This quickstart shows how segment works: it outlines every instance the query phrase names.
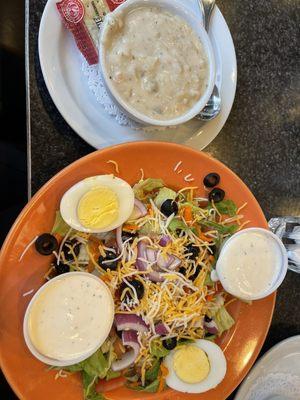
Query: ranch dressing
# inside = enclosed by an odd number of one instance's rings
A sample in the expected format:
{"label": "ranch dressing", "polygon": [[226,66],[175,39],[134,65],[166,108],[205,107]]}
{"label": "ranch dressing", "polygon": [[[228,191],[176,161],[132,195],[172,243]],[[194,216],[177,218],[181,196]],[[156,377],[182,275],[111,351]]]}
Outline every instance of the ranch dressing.
{"label": "ranch dressing", "polygon": [[239,298],[246,299],[253,299],[262,297],[269,292],[276,283],[283,263],[283,258],[281,249],[277,241],[271,236],[263,232],[263,230],[253,230],[249,229],[236,234],[225,243],[221,251],[217,264],[217,273],[225,290]]}
{"label": "ranch dressing", "polygon": [[206,53],[200,39],[191,27],[180,17],[158,7],[150,7],[145,5],[135,9],[119,17],[108,16],[109,27],[102,40],[105,50],[105,57],[109,78],[120,96],[126,103],[145,115],[158,120],[168,120],[182,115],[187,111],[199,100],[206,90],[208,79],[208,62]]}
{"label": "ranch dressing", "polygon": [[114,309],[112,297],[107,287],[99,280],[88,274],[78,273],[64,274],[59,278],[49,282],[43,289],[33,303],[30,310],[28,321],[28,332],[32,343],[37,350],[45,356],[58,360],[73,360],[89,352],[96,351],[98,347],[102,344],[108,335],[112,325]]}

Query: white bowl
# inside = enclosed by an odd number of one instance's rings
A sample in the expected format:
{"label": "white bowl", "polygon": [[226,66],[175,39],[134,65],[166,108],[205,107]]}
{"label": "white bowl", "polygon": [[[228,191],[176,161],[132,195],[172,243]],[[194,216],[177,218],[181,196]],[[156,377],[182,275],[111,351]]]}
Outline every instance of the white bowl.
{"label": "white bowl", "polygon": [[[32,298],[27,307],[24,318],[23,323],[23,333],[26,345],[32,354],[39,360],[44,363],[49,365],[54,366],[62,367],[71,365],[76,364],[86,359],[98,350],[103,343],[105,339],[103,341],[103,336],[99,338],[99,342],[94,346],[94,348],[83,354],[79,357],[68,360],[59,360],[52,358],[46,356],[39,352],[33,344],[30,337],[28,327],[28,321],[31,309],[35,301],[48,286],[53,284],[55,281],[65,277],[70,277],[74,275],[78,276],[78,274],[83,275],[96,280],[101,286],[105,287],[111,298],[111,304],[114,308],[114,303],[110,292],[107,286],[96,276],[92,274],[84,272],[69,272],[64,274],[59,275],[49,281],[42,286],[40,288]],[[110,327],[107,333],[107,337],[113,323],[113,315],[110,322]]]}
{"label": "white bowl", "polygon": [[128,0],[113,11],[110,15],[118,16],[140,6],[155,6],[163,8],[171,13],[179,16],[184,19],[195,32],[199,38],[207,55],[208,65],[208,85],[202,97],[186,112],[182,115],[172,119],[166,120],[157,120],[143,114],[132,107],[123,100],[109,78],[109,74],[107,70],[106,61],[106,50],[103,44],[102,38],[106,33],[109,25],[106,18],[100,31],[99,44],[99,50],[100,66],[105,85],[108,89],[109,93],[124,111],[133,119],[137,121],[148,125],[167,126],[172,126],[184,123],[193,118],[204,108],[212,93],[215,81],[215,61],[213,52],[209,37],[202,23],[201,18],[192,13],[182,5],[182,3],[175,0]]}
{"label": "white bowl", "polygon": [[[243,300],[256,300],[261,299],[266,297],[278,289],[285,277],[287,272],[288,260],[286,249],[281,241],[275,234],[270,231],[266,229],[254,227],[255,228],[250,228],[244,229],[236,233],[226,240],[223,244],[218,260],[216,264],[216,271],[217,277],[220,281],[223,287],[226,291],[234,296],[238,297]],[[229,243],[235,240],[235,238],[241,235],[247,234],[249,232],[257,232],[262,234],[266,236],[277,245],[281,255],[281,267],[274,281],[272,286],[271,286],[259,295],[256,295],[244,297],[239,296],[231,290],[227,282],[223,277],[221,265],[221,261],[222,253],[224,253],[228,244]]]}

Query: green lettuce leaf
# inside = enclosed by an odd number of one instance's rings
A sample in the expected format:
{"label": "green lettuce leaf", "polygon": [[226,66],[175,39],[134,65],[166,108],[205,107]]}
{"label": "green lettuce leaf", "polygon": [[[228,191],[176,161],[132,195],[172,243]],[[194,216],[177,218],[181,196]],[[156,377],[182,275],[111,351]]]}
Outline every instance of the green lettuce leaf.
{"label": "green lettuce leaf", "polygon": [[231,225],[222,225],[212,221],[205,220],[199,222],[199,223],[204,226],[213,228],[219,232],[221,234],[232,234],[236,232],[238,228],[238,225],[235,224]]}
{"label": "green lettuce leaf", "polygon": [[82,373],[83,390],[84,396],[84,400],[105,400],[105,398],[101,393],[97,393],[95,387],[96,383],[97,385],[98,377],[96,376],[92,376],[88,375],[84,370]]}
{"label": "green lettuce leaf", "polygon": [[235,322],[234,320],[228,312],[225,307],[226,306],[221,306],[214,316],[214,321],[216,322],[218,329],[218,335],[220,336],[224,331],[228,330],[233,326]]}
{"label": "green lettuce leaf", "polygon": [[91,356],[86,360],[81,362],[82,368],[89,376],[96,376],[100,378],[105,378],[106,375],[110,367],[109,363],[105,356],[103,354],[100,348],[98,351]]}
{"label": "green lettuce leaf", "polygon": [[[79,364],[76,364],[68,366],[63,367],[63,371],[64,370],[70,372],[78,372],[83,370],[82,365],[81,367],[81,363],[77,363]],[[61,369],[62,367],[54,367],[57,369]]]}
{"label": "green lettuce leaf", "polygon": [[211,272],[208,272],[206,275],[204,282],[204,285],[209,286],[214,286],[214,283],[211,278]]}
{"label": "green lettuce leaf", "polygon": [[146,180],[141,181],[134,185],[133,189],[135,194],[135,197],[140,200],[142,200],[145,196],[147,194],[151,192],[156,189],[158,189],[164,187],[164,182],[160,179],[151,178],[147,178]]}
{"label": "green lettuce leaf", "polygon": [[213,341],[214,343],[214,341],[217,337],[217,335],[207,335],[209,336],[205,336],[205,340]]}
{"label": "green lettuce leaf", "polygon": [[[232,217],[232,216],[236,215],[237,209],[238,209],[236,205],[232,200],[228,199],[229,200],[225,200],[215,203],[215,206],[217,209],[221,214],[225,214]],[[208,208],[212,208],[211,203],[210,205],[209,203]]]}
{"label": "green lettuce leaf", "polygon": [[56,211],[55,221],[51,232],[53,234],[57,233],[58,234],[62,236],[65,236],[70,229],[70,226],[66,224],[61,215],[60,211]]}
{"label": "green lettuce leaf", "polygon": [[162,344],[162,341],[159,339],[155,340],[153,340],[150,345],[150,354],[155,357],[158,358],[162,358],[169,354],[170,350],[166,349]]}
{"label": "green lettuce leaf", "polygon": [[106,375],[106,381],[108,381],[112,379],[117,378],[121,376],[121,372],[117,371],[112,371],[111,369],[109,370],[108,371]]}
{"label": "green lettuce leaf", "polygon": [[111,363],[114,358],[111,344],[111,346],[105,356],[100,349],[92,355],[87,359],[79,363],[72,365],[64,367],[63,369],[70,372],[81,372],[83,384],[84,400],[103,400],[105,399],[102,394],[96,392],[95,386],[99,378],[103,379],[108,376],[111,380],[114,376],[109,372],[110,370]]}
{"label": "green lettuce leaf", "polygon": [[153,225],[149,222],[147,222],[140,228],[139,233],[141,235],[148,236],[152,234],[157,234],[161,233],[160,230],[159,226],[155,229]]}
{"label": "green lettuce leaf", "polygon": [[167,188],[168,187],[164,187],[160,189],[154,200],[154,202],[159,209],[166,199],[167,200],[168,199],[175,200],[177,193],[171,189]]}
{"label": "green lettuce leaf", "polygon": [[157,380],[158,376],[160,368],[161,361],[160,359],[156,359],[153,364],[151,368],[146,372],[145,377],[146,381],[153,382],[156,378]]}
{"label": "green lettuce leaf", "polygon": [[155,380],[146,386],[135,386],[127,385],[128,388],[138,391],[154,393],[157,392],[159,384],[159,379],[155,379]]}
{"label": "green lettuce leaf", "polygon": [[184,230],[188,229],[187,225],[181,220],[176,218],[173,218],[170,223],[169,222],[168,228],[170,232],[174,232],[178,229],[180,230]]}

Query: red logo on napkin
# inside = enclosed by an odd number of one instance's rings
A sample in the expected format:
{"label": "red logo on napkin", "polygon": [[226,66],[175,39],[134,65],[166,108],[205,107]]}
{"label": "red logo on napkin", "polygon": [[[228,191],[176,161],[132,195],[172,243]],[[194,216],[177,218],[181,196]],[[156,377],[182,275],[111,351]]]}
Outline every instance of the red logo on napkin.
{"label": "red logo on napkin", "polygon": [[61,10],[63,14],[63,15],[68,22],[77,24],[81,21],[84,15],[85,10],[83,5],[80,0],[69,0],[67,1],[63,1],[61,4]]}

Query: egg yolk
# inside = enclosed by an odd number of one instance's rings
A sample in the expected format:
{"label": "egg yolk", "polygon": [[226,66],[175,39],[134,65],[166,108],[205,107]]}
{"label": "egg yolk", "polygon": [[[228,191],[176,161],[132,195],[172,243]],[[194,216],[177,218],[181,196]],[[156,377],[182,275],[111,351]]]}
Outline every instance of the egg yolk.
{"label": "egg yolk", "polygon": [[175,352],[173,360],[173,367],[176,374],[181,380],[187,383],[198,383],[205,379],[208,375],[210,370],[210,366],[208,358],[206,354],[203,350],[198,347],[191,345],[187,346],[182,346]]}
{"label": "egg yolk", "polygon": [[96,187],[84,194],[81,198],[78,205],[77,211],[79,220],[82,225],[87,228],[94,229],[102,229],[110,225],[118,218],[119,212],[119,204],[117,196],[110,188],[106,187]]}

